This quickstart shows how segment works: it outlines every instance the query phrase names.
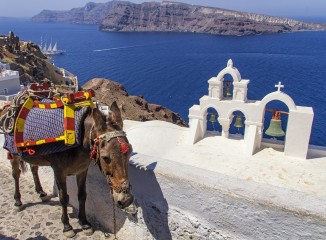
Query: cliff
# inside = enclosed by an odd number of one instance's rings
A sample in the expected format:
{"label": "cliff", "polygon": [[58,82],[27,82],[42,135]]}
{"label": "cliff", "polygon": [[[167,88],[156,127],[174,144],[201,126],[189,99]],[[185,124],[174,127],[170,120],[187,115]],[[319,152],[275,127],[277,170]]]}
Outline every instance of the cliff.
{"label": "cliff", "polygon": [[119,3],[116,7],[111,10],[101,24],[100,29],[106,31],[157,31],[180,32],[193,32],[214,34],[223,35],[245,35],[269,33],[279,33],[306,30],[317,30],[326,29],[326,25],[302,22],[290,19],[257,14],[240,12],[216,8],[197,6],[187,4],[171,2],[164,2],[160,3],[154,2],[149,3],[138,4],[126,3]]}
{"label": "cliff", "polygon": [[64,79],[61,72],[50,62],[47,56],[43,55],[38,46],[31,42],[20,41],[19,37],[15,36],[15,42],[11,43],[10,35],[8,36],[3,36],[1,37],[9,42],[3,41],[2,43],[0,40],[0,57],[4,63],[10,63],[10,69],[19,72],[20,80],[21,84],[28,83],[39,82],[46,78],[50,80],[56,84],[60,84],[64,83]]}
{"label": "cliff", "polygon": [[104,31],[150,31],[185,32],[193,32],[214,34],[221,35],[246,35],[270,33],[278,33],[308,30],[326,30],[326,24],[310,23],[285,18],[275,17],[259,14],[241,12],[217,8],[199,6],[174,2],[146,2],[141,4],[137,4],[123,1],[113,1],[105,3],[88,3],[85,7],[72,9],[68,11],[55,11],[45,10],[32,18],[32,21],[39,22],[64,22],[75,23],[100,24],[100,29]]}
{"label": "cliff", "polygon": [[125,89],[121,84],[107,79],[101,78],[95,78],[90,80],[81,87],[84,89],[93,89],[95,92],[95,100],[99,101],[99,102],[109,106],[111,105],[113,101],[117,101],[118,105],[121,110],[123,119],[133,120],[137,121],[160,120],[170,122],[176,124],[180,126],[187,126],[187,124],[179,115],[164,107],[160,105],[152,104],[148,103],[143,97],[135,96],[130,96]]}
{"label": "cliff", "polygon": [[31,18],[31,21],[36,22],[52,22],[71,23],[94,24],[100,24],[106,16],[108,12],[120,2],[116,1],[113,1],[105,3],[97,3],[91,2],[87,3],[84,7],[78,8],[74,8],[68,11],[60,11],[44,10],[35,16]]}

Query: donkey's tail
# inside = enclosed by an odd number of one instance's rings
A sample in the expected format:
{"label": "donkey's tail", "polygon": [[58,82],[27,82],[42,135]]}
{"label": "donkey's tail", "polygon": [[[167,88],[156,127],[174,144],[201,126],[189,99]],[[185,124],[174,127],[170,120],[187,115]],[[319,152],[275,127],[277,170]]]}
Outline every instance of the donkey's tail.
{"label": "donkey's tail", "polygon": [[27,170],[27,166],[26,162],[21,159],[19,159],[20,169],[22,172],[23,173],[25,173]]}

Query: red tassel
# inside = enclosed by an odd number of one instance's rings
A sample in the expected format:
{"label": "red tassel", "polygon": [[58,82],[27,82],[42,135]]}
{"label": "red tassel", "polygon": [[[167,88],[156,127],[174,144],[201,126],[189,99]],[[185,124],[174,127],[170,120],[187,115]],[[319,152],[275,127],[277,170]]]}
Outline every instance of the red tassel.
{"label": "red tassel", "polygon": [[123,140],[118,137],[118,141],[120,145],[121,149],[121,151],[124,155],[125,154],[129,151],[129,147],[128,146]]}
{"label": "red tassel", "polygon": [[96,145],[94,143],[93,149],[90,155],[90,159],[96,159],[97,151]]}

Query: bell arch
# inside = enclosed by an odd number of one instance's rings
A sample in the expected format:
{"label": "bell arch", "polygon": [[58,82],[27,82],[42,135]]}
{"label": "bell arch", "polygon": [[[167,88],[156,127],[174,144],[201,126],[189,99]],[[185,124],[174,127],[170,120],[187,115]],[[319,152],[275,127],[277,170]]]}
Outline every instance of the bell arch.
{"label": "bell arch", "polygon": [[208,118],[212,116],[210,116],[211,113],[215,113],[216,114],[215,119],[216,117],[217,131],[218,129],[220,133],[221,131],[221,124],[219,120],[220,116],[221,116],[220,112],[221,110],[217,108],[217,106],[213,104],[208,104],[200,109],[200,116],[202,117],[203,125],[203,129],[204,131],[203,135],[205,135],[208,131],[212,130],[210,128],[210,123]]}
{"label": "bell arch", "polygon": [[207,111],[209,108],[213,108],[217,113],[218,114],[220,115],[219,110],[216,106],[212,104],[209,104],[204,107],[200,109],[200,114],[203,118],[206,117]]}
{"label": "bell arch", "polygon": [[282,92],[274,92],[265,96],[262,100],[259,105],[261,110],[264,110],[267,104],[272,101],[274,100],[278,100],[286,104],[290,111],[292,110],[296,110],[297,108],[292,98],[286,94]]}
{"label": "bell arch", "polygon": [[[240,135],[240,139],[244,138],[246,132],[245,129],[245,120],[247,119],[245,114],[243,110],[241,109],[234,109],[230,111],[228,115],[230,120],[229,133],[236,136],[237,140],[238,139]],[[241,136],[242,134],[242,138]]]}
{"label": "bell arch", "polygon": [[204,117],[204,120],[206,120],[206,134],[209,132],[212,135],[221,135],[222,129],[222,127],[220,123],[219,122],[219,118],[220,116],[218,112],[215,108],[212,107],[208,107],[206,111],[206,119]]}
{"label": "bell arch", "polygon": [[[275,139],[283,141],[285,146],[286,142],[286,138],[288,125],[289,111],[288,105],[287,105],[283,102],[279,100],[272,100],[267,103],[265,107],[264,115],[262,124],[263,128],[263,132],[262,132],[264,140],[265,139]],[[282,142],[278,142],[278,144],[284,145],[280,143]],[[265,132],[268,130],[269,134]],[[283,135],[283,137],[281,133],[285,134]],[[273,137],[273,134],[277,134],[275,135]],[[287,112],[288,114],[285,113]]]}
{"label": "bell arch", "polygon": [[227,64],[227,67],[222,70],[217,76],[217,80],[219,81],[223,81],[223,79],[226,74],[230,74],[232,77],[234,82],[239,82],[241,81],[241,77],[240,72],[236,69],[238,68],[233,67],[233,62],[230,58]]}
{"label": "bell arch", "polygon": [[233,113],[233,112],[237,112],[237,111],[242,113],[246,119],[247,119],[247,118],[249,115],[249,113],[247,113],[247,110],[242,108],[233,108],[229,110],[226,116],[229,118],[231,118],[231,117]]}

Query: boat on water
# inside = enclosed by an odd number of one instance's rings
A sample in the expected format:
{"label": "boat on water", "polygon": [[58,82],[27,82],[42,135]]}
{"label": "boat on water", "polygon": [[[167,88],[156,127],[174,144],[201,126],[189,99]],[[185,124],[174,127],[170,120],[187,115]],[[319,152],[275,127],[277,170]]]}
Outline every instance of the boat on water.
{"label": "boat on water", "polygon": [[41,41],[40,50],[41,50],[43,54],[53,55],[57,55],[65,53],[65,51],[63,50],[59,50],[57,46],[57,42],[56,41],[53,47],[52,46],[52,39],[49,45],[48,47],[46,41],[44,45],[43,44],[42,39],[41,37]]}

